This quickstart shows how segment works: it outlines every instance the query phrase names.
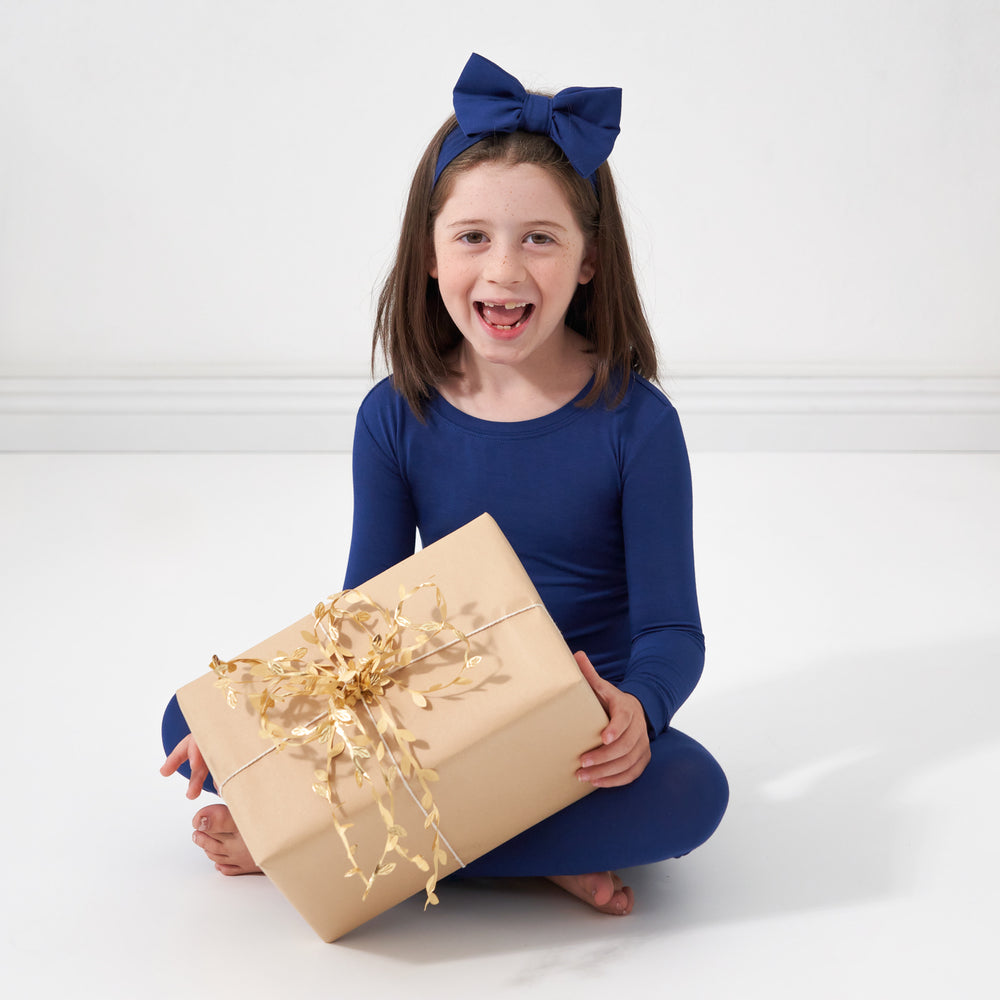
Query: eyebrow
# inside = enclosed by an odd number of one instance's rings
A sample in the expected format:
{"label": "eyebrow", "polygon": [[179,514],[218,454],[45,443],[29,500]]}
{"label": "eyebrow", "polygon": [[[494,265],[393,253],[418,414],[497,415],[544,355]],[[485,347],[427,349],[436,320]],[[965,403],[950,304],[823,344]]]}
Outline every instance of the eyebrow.
{"label": "eyebrow", "polygon": [[[567,228],[552,220],[539,219],[537,220],[529,220],[519,224],[519,228],[546,228],[558,230],[562,232],[567,231]],[[445,224],[445,228],[454,229],[472,227],[485,227],[489,225],[489,220],[479,219],[463,219]]]}

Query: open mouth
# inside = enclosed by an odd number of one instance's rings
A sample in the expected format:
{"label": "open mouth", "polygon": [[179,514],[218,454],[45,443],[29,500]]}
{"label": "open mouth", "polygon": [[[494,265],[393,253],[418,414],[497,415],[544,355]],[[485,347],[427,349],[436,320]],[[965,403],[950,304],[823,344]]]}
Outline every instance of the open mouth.
{"label": "open mouth", "polygon": [[480,316],[486,324],[492,328],[505,333],[518,329],[526,323],[534,309],[534,304],[525,302],[497,303],[478,301],[474,304]]}

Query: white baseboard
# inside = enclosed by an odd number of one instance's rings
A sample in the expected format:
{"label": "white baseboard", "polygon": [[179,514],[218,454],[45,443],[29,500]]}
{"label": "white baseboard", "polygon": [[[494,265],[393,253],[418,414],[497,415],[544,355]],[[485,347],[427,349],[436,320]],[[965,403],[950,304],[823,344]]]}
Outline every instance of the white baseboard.
{"label": "white baseboard", "polygon": [[990,376],[712,376],[680,378],[665,387],[681,413],[691,450],[780,451],[1000,451],[1000,377]]}
{"label": "white baseboard", "polygon": [[[0,377],[0,452],[345,452],[351,449],[355,411],[371,382],[359,377],[186,377],[50,378]],[[1000,376],[855,377],[734,375],[676,377],[664,386],[679,410],[691,451],[1000,451]]]}

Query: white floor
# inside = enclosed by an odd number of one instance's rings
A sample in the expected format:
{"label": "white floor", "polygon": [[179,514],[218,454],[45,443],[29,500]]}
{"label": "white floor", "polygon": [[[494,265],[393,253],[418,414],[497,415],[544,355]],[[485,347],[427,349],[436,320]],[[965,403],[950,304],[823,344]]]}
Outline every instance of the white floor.
{"label": "white floor", "polygon": [[297,616],[339,585],[349,532],[349,473],[345,456],[0,455],[0,541],[4,771],[2,980],[12,996],[128,997],[517,997],[627,996],[642,986],[673,998],[784,998],[993,997],[1000,995],[997,828],[1000,775],[1000,455],[695,454],[698,560],[709,660],[704,680],[676,723],[713,749],[728,771],[734,795],[717,837],[687,859],[627,873],[639,899],[633,917],[602,918],[546,884],[445,886],[440,907],[425,914],[412,900],[332,945],[323,944],[265,879],[217,877],[191,843],[183,782],[159,778],[159,714],[173,689],[204,670],[212,652],[233,653]]}

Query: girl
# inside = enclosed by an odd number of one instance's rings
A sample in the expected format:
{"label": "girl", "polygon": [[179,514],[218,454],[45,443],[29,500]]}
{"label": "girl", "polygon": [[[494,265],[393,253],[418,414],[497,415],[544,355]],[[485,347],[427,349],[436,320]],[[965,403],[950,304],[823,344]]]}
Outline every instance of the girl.
{"label": "girl", "polygon": [[[379,298],[372,355],[382,352],[393,375],[375,386],[360,406],[354,444],[354,523],[345,587],[355,587],[414,552],[416,530],[425,546],[488,510],[503,529],[568,643],[610,718],[599,745],[582,756],[577,776],[598,790],[464,868],[460,876],[545,876],[603,912],[627,914],[635,899],[614,870],[684,855],[711,836],[726,809],[728,790],[724,774],[706,750],[669,723],[700,677],[704,655],[693,569],[690,473],[676,411],[650,381],[656,377],[655,347],[641,307],[607,156],[618,133],[620,90],[571,88],[551,98],[525,92],[513,76],[473,54],[455,89],[455,112],[429,144],[412,183],[396,260]],[[225,806],[214,804],[196,813],[194,840],[225,875],[257,870]],[[173,701],[164,724],[165,774],[180,769],[190,777],[189,798],[212,786],[203,760]]]}

